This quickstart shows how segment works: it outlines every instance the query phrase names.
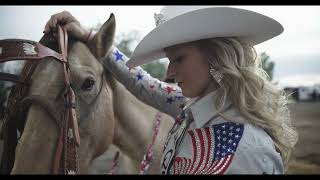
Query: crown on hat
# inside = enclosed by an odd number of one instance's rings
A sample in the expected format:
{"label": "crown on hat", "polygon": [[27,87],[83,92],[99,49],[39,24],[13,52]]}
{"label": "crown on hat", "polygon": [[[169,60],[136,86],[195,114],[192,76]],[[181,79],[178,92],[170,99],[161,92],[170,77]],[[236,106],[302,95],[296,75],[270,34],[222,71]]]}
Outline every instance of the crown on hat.
{"label": "crown on hat", "polygon": [[167,20],[165,19],[163,14],[159,13],[160,14],[154,13],[154,17],[156,26],[160,25],[161,24]]}

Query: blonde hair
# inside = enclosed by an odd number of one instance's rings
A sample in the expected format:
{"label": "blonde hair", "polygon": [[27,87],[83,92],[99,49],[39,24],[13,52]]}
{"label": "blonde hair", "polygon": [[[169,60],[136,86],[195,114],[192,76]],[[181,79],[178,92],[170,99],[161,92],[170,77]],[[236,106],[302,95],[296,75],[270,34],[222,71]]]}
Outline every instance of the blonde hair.
{"label": "blonde hair", "polygon": [[237,107],[243,118],[245,118],[249,123],[262,128],[270,135],[274,142],[276,148],[281,154],[285,168],[287,168],[288,162],[298,137],[296,130],[292,127],[291,122],[290,113],[287,107],[288,98],[283,91],[277,89],[272,83],[267,80],[268,77],[266,72],[261,67],[261,61],[253,47],[235,38],[212,38],[210,39],[200,40],[192,43],[203,52],[205,56],[214,69],[223,73],[223,78],[220,83],[221,87],[217,91],[217,95],[215,101],[218,113],[223,117],[227,117],[226,115],[220,112],[224,106],[227,98]]}

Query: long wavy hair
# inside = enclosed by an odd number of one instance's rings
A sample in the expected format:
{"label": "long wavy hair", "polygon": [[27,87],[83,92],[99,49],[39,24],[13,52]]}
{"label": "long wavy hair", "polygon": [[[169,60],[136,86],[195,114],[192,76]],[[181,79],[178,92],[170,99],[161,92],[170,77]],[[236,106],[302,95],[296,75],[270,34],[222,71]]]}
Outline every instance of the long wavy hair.
{"label": "long wavy hair", "polygon": [[214,69],[217,70],[223,74],[223,80],[219,83],[221,87],[217,91],[217,95],[215,98],[215,103],[218,113],[223,117],[232,120],[231,118],[221,112],[227,98],[237,107],[243,118],[245,118],[249,123],[262,128],[270,135],[274,142],[276,148],[281,154],[285,169],[287,169],[288,162],[295,144],[297,143],[298,135],[291,123],[290,113],[287,106],[288,98],[283,91],[276,88],[268,79],[267,73],[262,69],[261,60],[257,55],[255,48],[244,42],[243,42],[236,38],[210,38],[212,39],[199,40],[192,43],[202,51]]}

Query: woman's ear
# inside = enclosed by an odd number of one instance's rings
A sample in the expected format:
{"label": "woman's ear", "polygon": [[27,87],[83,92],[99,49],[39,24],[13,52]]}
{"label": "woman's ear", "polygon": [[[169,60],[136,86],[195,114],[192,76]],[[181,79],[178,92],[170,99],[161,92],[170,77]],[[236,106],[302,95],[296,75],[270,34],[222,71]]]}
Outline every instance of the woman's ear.
{"label": "woman's ear", "polygon": [[99,30],[94,36],[88,43],[88,46],[91,51],[97,59],[99,59],[109,53],[109,51],[111,48],[114,41],[116,25],[115,17],[112,12],[108,20],[103,24]]}

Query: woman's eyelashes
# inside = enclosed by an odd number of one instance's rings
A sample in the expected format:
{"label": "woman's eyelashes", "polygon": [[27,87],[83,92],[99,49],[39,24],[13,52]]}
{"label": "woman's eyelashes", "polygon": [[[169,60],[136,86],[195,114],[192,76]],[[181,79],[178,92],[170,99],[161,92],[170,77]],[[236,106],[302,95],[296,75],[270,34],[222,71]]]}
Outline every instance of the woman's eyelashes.
{"label": "woman's eyelashes", "polygon": [[183,56],[180,56],[176,58],[171,61],[172,63],[177,64],[181,63],[183,60]]}

